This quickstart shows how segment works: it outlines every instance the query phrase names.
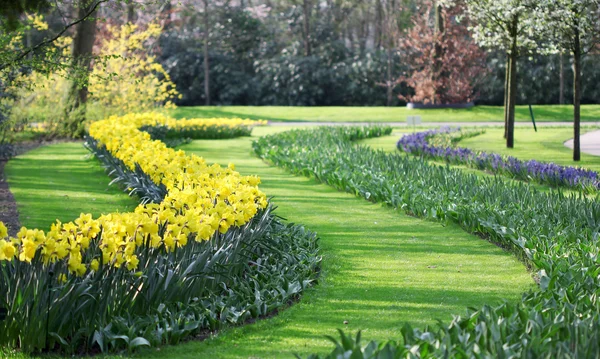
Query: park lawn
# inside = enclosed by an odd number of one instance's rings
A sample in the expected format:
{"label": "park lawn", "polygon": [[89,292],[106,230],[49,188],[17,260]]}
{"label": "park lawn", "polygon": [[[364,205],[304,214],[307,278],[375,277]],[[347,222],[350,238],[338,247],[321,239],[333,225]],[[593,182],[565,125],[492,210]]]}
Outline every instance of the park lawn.
{"label": "park lawn", "polygon": [[[564,141],[572,138],[572,128],[562,127],[540,127],[537,132],[528,128],[515,128],[515,148],[507,149],[503,140],[503,128],[486,128],[486,133],[461,141],[458,146],[489,152],[499,153],[514,156],[523,160],[535,159],[539,161],[554,162],[564,165],[585,167],[600,172],[600,157],[582,154],[582,160],[578,163],[571,160],[572,150],[563,145]],[[391,135],[368,139],[359,141],[358,144],[368,146],[388,152],[398,151],[396,145],[397,141],[404,135],[413,131],[406,128],[395,128]],[[493,174],[463,165],[449,165],[453,167],[480,177],[487,176],[494,177]],[[529,183],[540,191],[550,191],[552,187],[534,182]],[[446,162],[429,160],[429,163],[446,166]],[[580,192],[567,189],[563,189],[564,194],[576,194]],[[596,129],[589,127],[582,129],[582,133]],[[506,178],[507,183],[519,182],[515,179]],[[590,193],[590,198],[596,195]],[[423,131],[424,127],[418,130]],[[476,143],[471,146],[471,142]]]}
{"label": "park lawn", "polygon": [[[515,145],[513,149],[506,148],[503,136],[503,129],[499,128],[492,129],[488,129],[485,134],[460,141],[459,146],[481,151],[492,152],[516,157],[522,160],[529,160],[533,159],[544,162],[553,162],[562,165],[584,167],[596,171],[600,171],[600,157],[582,153],[581,161],[577,162],[572,160],[572,150],[564,146],[564,142],[573,138],[573,128],[558,128],[538,127],[538,133],[532,129],[518,128],[515,131]],[[582,133],[591,130],[598,130],[589,128],[587,129],[582,129]]]}
{"label": "park lawn", "polygon": [[[446,109],[412,110],[402,107],[297,107],[275,106],[195,106],[193,107],[181,107],[171,110],[170,114],[177,118],[210,117],[236,117],[267,120],[275,122],[406,122],[407,115],[421,115],[423,122],[503,122],[503,108],[498,106],[478,106],[468,109]],[[553,122],[572,121],[573,115],[572,105],[537,105],[533,107],[536,121]],[[600,105],[583,105],[581,110],[582,122],[600,122]],[[528,106],[517,106],[516,113],[516,122],[531,122]]]}
{"label": "park lawn", "polygon": [[[396,144],[399,139],[406,134],[412,132],[412,129],[402,128],[395,128],[391,135],[357,141],[357,145],[363,145],[388,152],[393,152],[398,151]],[[490,173],[462,165],[448,164],[446,162],[440,161],[428,160],[429,163],[441,166],[449,166],[453,168],[459,169],[464,172],[472,174],[481,177],[489,176],[490,177],[494,177],[494,175]],[[550,191],[551,187],[537,183],[531,181],[531,185],[541,191]],[[509,178],[505,178],[507,183],[516,183],[519,181]],[[417,131],[423,131],[427,128],[422,127]],[[564,190],[564,193],[573,193],[569,190]]]}
{"label": "park lawn", "polygon": [[[464,306],[518,299],[520,293],[532,286],[531,279],[522,265],[509,254],[478,238],[467,234],[457,227],[419,220],[341,192],[307,178],[292,176],[281,169],[270,167],[251,154],[250,138],[221,141],[197,141],[182,147],[185,151],[201,155],[209,161],[224,164],[233,162],[242,174],[258,174],[262,180],[261,187],[273,200],[278,209],[278,214],[296,223],[301,223],[320,234],[323,257],[323,281],[305,294],[301,302],[271,319],[247,326],[225,330],[214,338],[203,342],[191,342],[180,346],[163,348],[152,357],[194,358],[198,357],[231,358],[289,358],[294,350],[304,354],[316,351],[322,353],[330,349],[330,344],[322,335],[335,335],[335,328],[345,328],[354,331],[362,328],[365,339],[398,338],[401,326],[406,322],[419,326],[433,324],[435,318],[450,320],[452,313],[464,313]],[[277,130],[272,128],[256,128],[255,136]],[[346,320],[350,323],[346,326],[342,323]],[[486,263],[494,263],[493,268]]]}
{"label": "park lawn", "polygon": [[[276,213],[319,233],[323,257],[322,279],[319,284],[305,293],[300,302],[275,317],[245,326],[227,329],[204,341],[191,341],[180,345],[144,350],[133,356],[159,358],[291,358],[294,351],[304,355],[313,352],[326,353],[332,345],[322,336],[335,334],[336,327],[352,331],[362,329],[365,339],[399,339],[401,326],[408,322],[415,326],[434,324],[436,319],[451,320],[451,314],[463,314],[467,306],[500,303],[503,299],[517,301],[522,292],[535,287],[529,273],[511,254],[452,225],[444,226],[438,223],[421,220],[335,190],[312,179],[294,176],[281,169],[270,167],[252,154],[250,137],[230,140],[196,141],[181,147],[187,152],[203,156],[209,161],[226,165],[231,161],[242,174],[256,174],[262,178],[261,187],[278,208]],[[51,158],[58,172],[89,165],[88,180],[82,182],[79,176],[66,176],[62,186],[76,189],[83,195],[88,187],[91,192],[107,189],[99,182],[104,175],[98,162],[86,160],[78,154],[71,162],[61,160],[74,155],[65,143],[37,149],[37,155],[32,158],[28,174],[22,172],[19,181],[11,180],[18,201],[33,208],[43,201],[60,204],[64,200],[58,191],[35,191],[29,196],[22,196],[28,190],[19,186],[36,181],[40,175],[34,162]],[[263,127],[255,129],[255,136],[281,131],[286,128]],[[81,202],[81,211],[91,210],[95,203]],[[60,215],[66,220],[76,212],[65,209]],[[20,354],[18,358],[32,358]],[[103,211],[114,210],[106,206]]]}
{"label": "park lawn", "polygon": [[132,211],[138,203],[135,198],[131,198],[117,186],[109,186],[111,179],[107,175],[97,159],[89,158],[89,153],[80,141],[47,146],[38,148],[16,157],[8,162],[5,168],[5,174],[11,190],[17,202],[21,224],[30,228],[49,229],[51,224],[57,219],[63,222],[67,222],[76,219],[82,212],[91,213],[96,217],[103,213]]}

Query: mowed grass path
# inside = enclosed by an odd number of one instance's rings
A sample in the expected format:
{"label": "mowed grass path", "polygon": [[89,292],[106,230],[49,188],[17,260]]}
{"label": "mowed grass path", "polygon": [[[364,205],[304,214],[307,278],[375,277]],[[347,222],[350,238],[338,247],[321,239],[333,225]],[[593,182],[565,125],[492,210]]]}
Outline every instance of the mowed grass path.
{"label": "mowed grass path", "polygon": [[[408,115],[421,115],[423,122],[503,122],[503,108],[499,106],[477,106],[467,109],[443,109],[411,110],[404,107],[306,107],[267,106],[192,106],[188,107],[179,107],[169,112],[177,118],[208,117],[236,117],[268,120],[278,122],[405,122]],[[537,105],[533,107],[536,121],[543,122],[573,121],[573,107],[569,105]],[[600,122],[600,105],[583,105],[581,111],[581,118],[583,122]],[[516,122],[531,122],[528,106],[516,106]]]}
{"label": "mowed grass path", "polygon": [[[461,141],[458,146],[487,152],[513,156],[522,160],[529,160],[533,159],[545,162],[554,162],[562,165],[583,167],[600,172],[600,157],[583,154],[580,162],[572,161],[572,150],[563,145],[564,141],[572,138],[572,128],[560,127],[539,128],[537,133],[533,129],[515,128],[515,148],[511,149],[506,148],[502,128],[486,128],[486,133],[478,136]],[[398,151],[396,144],[401,137],[412,131],[405,128],[396,128],[391,135],[359,141],[359,144],[368,146],[388,152],[394,152]],[[463,165],[451,165],[451,167],[482,177],[487,176],[493,177],[493,174]],[[540,191],[551,191],[552,187],[534,182],[529,183]],[[580,192],[562,188],[564,194],[577,194]],[[446,161],[428,161],[434,164],[446,166]],[[582,133],[597,129],[594,127],[582,128]],[[508,177],[504,177],[507,183],[520,182]],[[424,127],[417,131],[425,131]],[[588,194],[593,198],[596,194]]]}
{"label": "mowed grass path", "polygon": [[21,224],[30,228],[49,229],[51,224],[57,219],[63,222],[74,220],[83,212],[98,216],[103,213],[131,211],[136,207],[137,201],[126,194],[117,186],[109,186],[111,179],[107,175],[97,159],[89,158],[89,152],[83,146],[81,142],[57,144],[38,148],[9,161],[5,168],[5,175],[17,202]]}
{"label": "mowed grass path", "polygon": [[[274,199],[278,214],[319,233],[324,259],[322,281],[304,295],[301,301],[273,318],[242,327],[225,330],[212,339],[164,348],[152,357],[195,358],[290,358],[293,353],[327,352],[332,346],[322,335],[335,335],[336,327],[355,331],[362,328],[365,339],[399,339],[401,325],[407,322],[419,327],[435,323],[435,319],[451,320],[451,314],[463,314],[465,307],[516,299],[533,284],[531,278],[522,265],[509,254],[487,242],[467,234],[458,227],[423,221],[335,190],[312,179],[293,176],[278,168],[270,167],[252,155],[250,138],[222,141],[197,141],[182,147],[187,152],[199,154],[211,162],[226,164],[233,162],[242,174],[257,174],[262,178],[261,189]],[[270,128],[256,128],[254,136],[277,130]]]}
{"label": "mowed grass path", "polygon": [[[465,307],[518,299],[521,293],[532,287],[531,277],[514,257],[486,241],[467,234],[456,226],[446,226],[414,218],[335,190],[312,179],[294,176],[264,163],[251,154],[251,137],[231,140],[197,141],[182,147],[187,152],[202,155],[209,161],[226,165],[231,161],[242,174],[258,174],[262,179],[261,189],[274,199],[278,214],[320,233],[323,258],[322,279],[318,285],[308,290],[299,302],[274,317],[241,327],[225,329],[213,337],[201,342],[193,341],[176,346],[141,351],[136,357],[169,358],[289,358],[295,353],[327,352],[332,346],[322,335],[335,335],[336,327],[354,331],[362,328],[365,339],[398,339],[404,322],[420,327],[435,323],[436,319],[451,320],[451,314],[464,314]],[[65,221],[83,212],[97,208],[99,202],[81,201],[74,211],[59,191],[41,189],[25,196],[34,183],[43,183],[54,176],[81,169],[80,175],[64,176],[61,186],[71,188],[70,197],[85,198],[87,192],[104,192],[108,181],[96,161],[85,160],[85,149],[76,150],[71,144],[59,144],[36,150],[10,165],[8,175],[17,200],[25,208],[34,208],[43,202],[53,203],[52,210],[47,212],[49,225],[55,217]],[[279,128],[256,128],[255,136],[283,129]],[[30,225],[43,222],[41,212],[39,219],[23,218],[23,224]],[[102,212],[113,211],[108,202],[103,202]],[[52,159],[52,165],[40,169],[46,159]],[[114,187],[111,196],[122,197]],[[20,187],[25,182],[28,188]]]}
{"label": "mowed grass path", "polygon": [[[540,127],[537,132],[528,128],[515,128],[515,147],[511,149],[506,148],[506,144],[503,138],[503,128],[485,128],[486,133],[460,141],[458,146],[487,152],[513,156],[522,160],[534,160],[545,162],[553,162],[561,165],[585,167],[600,172],[600,157],[582,153],[581,161],[577,162],[572,160],[572,150],[564,146],[564,142],[573,137],[573,129],[568,127]],[[395,129],[391,135],[359,141],[360,143],[389,152],[397,151],[396,142],[404,135],[413,131],[409,129]],[[582,128],[582,134],[591,131],[597,130],[597,127]],[[425,131],[424,127],[416,131]]]}

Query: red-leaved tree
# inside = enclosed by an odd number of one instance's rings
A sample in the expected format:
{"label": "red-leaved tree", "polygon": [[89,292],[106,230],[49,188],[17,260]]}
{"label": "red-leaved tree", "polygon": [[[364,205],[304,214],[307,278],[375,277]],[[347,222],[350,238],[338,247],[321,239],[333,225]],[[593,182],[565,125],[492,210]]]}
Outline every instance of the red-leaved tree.
{"label": "red-leaved tree", "polygon": [[485,52],[473,42],[468,29],[468,20],[459,1],[452,7],[435,6],[431,0],[424,0],[421,6],[421,10],[413,17],[413,26],[399,41],[399,47],[405,55],[405,61],[410,65],[410,72],[397,79],[397,83],[404,83],[415,91],[413,95],[399,95],[400,99],[410,102],[429,104],[444,104],[463,103],[473,101],[477,95],[475,91],[476,85],[483,79],[487,72]]}

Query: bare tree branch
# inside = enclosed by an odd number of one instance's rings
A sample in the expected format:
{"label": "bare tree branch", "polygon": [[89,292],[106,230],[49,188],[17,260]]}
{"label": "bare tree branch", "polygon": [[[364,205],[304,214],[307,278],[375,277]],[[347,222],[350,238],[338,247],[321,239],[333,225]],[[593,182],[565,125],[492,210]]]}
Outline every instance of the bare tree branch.
{"label": "bare tree branch", "polygon": [[15,57],[9,62],[0,65],[0,72],[6,68],[11,64],[19,61],[23,59],[32,53],[43,47],[48,45],[52,43],[62,36],[67,30],[76,25],[84,21],[90,17],[96,10],[100,4],[101,4],[106,2],[110,0],[98,0],[85,15],[85,16],[67,25],[58,33],[54,36],[39,43],[34,46],[27,49],[19,54]]}

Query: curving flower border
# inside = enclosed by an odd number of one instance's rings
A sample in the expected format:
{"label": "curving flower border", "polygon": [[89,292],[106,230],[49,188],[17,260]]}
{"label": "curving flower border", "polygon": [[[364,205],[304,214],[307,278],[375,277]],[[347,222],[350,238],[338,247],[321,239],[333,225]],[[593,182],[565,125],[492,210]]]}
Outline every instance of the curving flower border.
{"label": "curving flower border", "polygon": [[[155,184],[165,186],[167,194],[161,203],[140,204],[133,212],[105,214],[94,220],[91,214],[83,214],[75,220],[64,224],[58,221],[47,231],[22,227],[15,238],[7,238],[6,226],[0,223],[0,242],[0,262],[16,259],[25,262],[31,262],[38,252],[46,265],[65,260],[70,273],[82,276],[89,271],[97,271],[103,264],[117,267],[126,266],[130,270],[136,270],[139,261],[136,251],[142,246],[163,247],[168,253],[186,245],[189,239],[200,241],[209,240],[216,232],[225,233],[232,227],[245,225],[262,209],[268,206],[266,195],[257,188],[261,180],[255,176],[241,176],[231,163],[226,169],[217,164],[210,165],[202,158],[169,148],[161,141],[152,140],[149,133],[139,131],[139,127],[163,125],[178,129],[191,130],[212,127],[233,128],[261,125],[265,122],[236,119],[204,119],[176,120],[157,113],[145,113],[113,117],[93,123],[90,127],[90,136],[132,171],[138,166]],[[93,244],[98,250],[88,251]]]}
{"label": "curving flower border", "polygon": [[568,166],[563,166],[553,163],[540,162],[535,160],[523,161],[511,156],[504,156],[494,153],[489,153],[482,151],[474,151],[469,148],[438,146],[429,142],[433,137],[460,131],[460,128],[446,128],[437,129],[414,133],[403,136],[397,143],[397,147],[400,151],[427,158],[440,159],[450,163],[459,164],[482,170],[487,170],[495,174],[501,174],[525,181],[533,180],[542,184],[594,191],[600,190],[600,176],[597,172],[578,167]]}

